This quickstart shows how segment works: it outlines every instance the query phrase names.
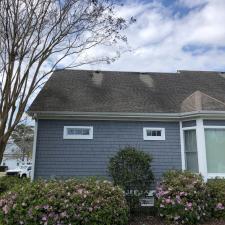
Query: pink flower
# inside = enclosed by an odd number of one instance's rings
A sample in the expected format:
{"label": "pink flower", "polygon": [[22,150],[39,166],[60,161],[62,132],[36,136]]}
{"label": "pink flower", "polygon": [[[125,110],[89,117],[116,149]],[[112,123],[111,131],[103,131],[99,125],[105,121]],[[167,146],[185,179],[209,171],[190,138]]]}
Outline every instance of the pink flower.
{"label": "pink flower", "polygon": [[216,207],[216,209],[221,210],[225,209],[224,208],[224,207],[222,203],[218,203]]}
{"label": "pink flower", "polygon": [[9,209],[7,205],[5,205],[2,209],[4,213],[4,214],[8,214],[9,210]]}
{"label": "pink flower", "polygon": [[47,219],[46,215],[45,217],[44,215],[42,218],[42,221],[46,221]]}
{"label": "pink flower", "polygon": [[4,203],[4,201],[2,200],[0,200],[0,207],[2,207]]}
{"label": "pink flower", "polygon": [[66,213],[65,211],[60,214],[60,215],[62,218],[67,217],[67,211]]}
{"label": "pink flower", "polygon": [[181,203],[181,199],[179,195],[176,195],[176,199],[177,203]]}
{"label": "pink flower", "polygon": [[189,209],[193,208],[192,207],[192,203],[190,202],[186,204]]}
{"label": "pink flower", "polygon": [[80,194],[84,193],[83,192],[83,189],[79,189],[76,191]]}
{"label": "pink flower", "polygon": [[165,200],[166,204],[170,204],[171,203],[171,199],[167,199]]}

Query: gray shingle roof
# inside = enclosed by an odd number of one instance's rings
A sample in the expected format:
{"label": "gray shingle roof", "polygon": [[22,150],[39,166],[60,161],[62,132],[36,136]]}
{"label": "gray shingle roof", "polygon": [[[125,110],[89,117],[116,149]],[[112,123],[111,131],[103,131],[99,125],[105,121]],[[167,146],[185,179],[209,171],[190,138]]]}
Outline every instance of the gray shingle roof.
{"label": "gray shingle roof", "polygon": [[151,73],[126,72],[104,71],[98,72],[83,70],[63,70],[59,71],[55,71],[42,90],[32,104],[29,110],[31,112],[118,112],[141,113],[171,113],[188,112],[201,110],[214,111],[225,111],[225,77],[224,73],[214,72],[186,71],[181,71],[177,73]]}

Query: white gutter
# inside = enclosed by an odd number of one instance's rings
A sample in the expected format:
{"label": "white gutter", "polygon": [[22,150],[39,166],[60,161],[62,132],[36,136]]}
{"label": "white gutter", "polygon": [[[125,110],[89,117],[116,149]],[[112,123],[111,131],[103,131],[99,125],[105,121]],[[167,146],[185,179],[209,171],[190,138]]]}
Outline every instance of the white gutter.
{"label": "white gutter", "polygon": [[83,119],[92,119],[101,120],[99,119],[106,120],[117,120],[115,119],[124,120],[128,120],[132,119],[143,120],[159,119],[166,120],[173,120],[177,119],[182,120],[199,117],[216,118],[220,119],[225,119],[225,111],[198,111],[179,113],[138,113],[116,112],[69,112],[65,111],[61,112],[53,111],[40,112],[36,111],[37,112],[29,112],[29,115],[33,115],[33,117],[38,118],[36,117],[43,119],[61,119],[65,118],[66,119],[70,118]]}
{"label": "white gutter", "polygon": [[31,181],[35,180],[34,179],[35,165],[36,151],[37,139],[38,123],[37,118],[35,121],[34,136],[33,146],[32,161],[32,166]]}

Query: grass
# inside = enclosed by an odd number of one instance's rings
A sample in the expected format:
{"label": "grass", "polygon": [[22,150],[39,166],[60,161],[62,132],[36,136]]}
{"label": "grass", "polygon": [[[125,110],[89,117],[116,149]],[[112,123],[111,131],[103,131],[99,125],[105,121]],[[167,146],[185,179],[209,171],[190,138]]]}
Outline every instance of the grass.
{"label": "grass", "polygon": [[1,177],[5,176],[5,172],[0,172],[0,177]]}

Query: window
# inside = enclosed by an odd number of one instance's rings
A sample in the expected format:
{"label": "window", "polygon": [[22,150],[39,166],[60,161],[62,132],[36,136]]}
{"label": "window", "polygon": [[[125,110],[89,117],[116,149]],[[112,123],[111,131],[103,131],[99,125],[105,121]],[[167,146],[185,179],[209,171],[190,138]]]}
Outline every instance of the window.
{"label": "window", "polygon": [[196,130],[194,129],[190,129],[188,130],[184,130],[184,142],[185,160],[185,169],[190,171],[198,173],[199,172],[198,168],[198,164],[197,147]]}
{"label": "window", "polygon": [[165,140],[165,128],[143,128],[143,136],[144,140]]}
{"label": "window", "polygon": [[205,131],[206,154],[207,162],[207,169],[208,173],[225,173],[225,128],[218,128],[220,129],[212,128],[206,128]]}
{"label": "window", "polygon": [[66,139],[93,139],[93,127],[89,126],[64,126],[64,133],[63,138]]}

